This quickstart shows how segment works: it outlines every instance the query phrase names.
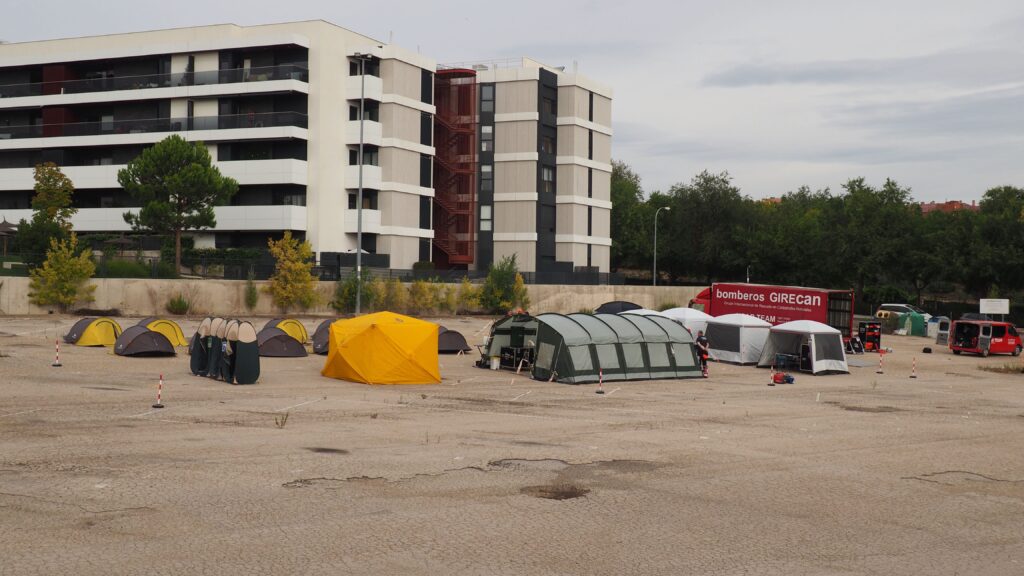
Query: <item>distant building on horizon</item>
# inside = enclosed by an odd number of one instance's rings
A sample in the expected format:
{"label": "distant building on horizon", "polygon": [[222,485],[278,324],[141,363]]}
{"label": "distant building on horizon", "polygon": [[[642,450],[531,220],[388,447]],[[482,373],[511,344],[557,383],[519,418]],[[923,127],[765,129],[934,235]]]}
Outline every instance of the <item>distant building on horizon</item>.
{"label": "distant building on horizon", "polygon": [[939,211],[947,213],[955,212],[961,210],[978,211],[979,208],[974,200],[970,204],[957,200],[953,200],[940,203],[936,202],[924,202],[920,203],[921,212],[924,214],[935,211]]}

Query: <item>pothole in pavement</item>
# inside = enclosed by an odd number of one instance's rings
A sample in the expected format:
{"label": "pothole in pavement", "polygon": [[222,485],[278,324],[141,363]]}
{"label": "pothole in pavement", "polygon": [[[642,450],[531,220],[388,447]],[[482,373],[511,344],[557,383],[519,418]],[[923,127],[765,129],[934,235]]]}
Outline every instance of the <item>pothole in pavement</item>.
{"label": "pothole in pavement", "polygon": [[349,450],[344,449],[324,447],[308,447],[305,449],[313,453],[322,454],[345,455],[350,454]]}
{"label": "pothole in pavement", "polygon": [[528,486],[521,489],[520,493],[542,499],[559,500],[565,500],[579,498],[588,495],[592,490],[571,484],[560,484],[558,485]]}

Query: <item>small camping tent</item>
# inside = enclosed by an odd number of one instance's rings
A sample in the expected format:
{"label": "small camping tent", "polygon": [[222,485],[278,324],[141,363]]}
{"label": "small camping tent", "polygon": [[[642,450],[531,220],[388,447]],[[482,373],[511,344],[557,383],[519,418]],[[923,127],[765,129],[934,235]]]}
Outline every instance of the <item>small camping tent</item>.
{"label": "small camping tent", "polygon": [[174,347],[162,333],[151,330],[144,326],[136,325],[128,328],[119,335],[114,344],[114,353],[121,356],[172,356],[176,354]]}
{"label": "small camping tent", "polygon": [[264,327],[264,329],[272,327],[280,329],[287,333],[301,344],[305,344],[309,339],[308,333],[302,323],[297,320],[289,318],[283,319],[279,318],[268,321]]}
{"label": "small camping tent", "polygon": [[692,308],[680,307],[665,310],[661,313],[666,317],[681,324],[696,338],[697,332],[706,331],[707,323],[713,317],[705,312]]}
{"label": "small camping tent", "polygon": [[602,379],[621,380],[699,376],[692,338],[681,326],[659,316],[627,315],[543,314],[537,317],[537,358],[532,371],[534,379],[574,383],[596,382]]}
{"label": "small camping tent", "polygon": [[599,306],[594,312],[596,314],[617,314],[625,311],[641,309],[641,306],[631,302],[623,301],[610,301],[612,302],[607,302]]}
{"label": "small camping tent", "polygon": [[905,335],[927,337],[927,327],[925,318],[920,314],[913,312],[909,312],[898,315],[897,323],[897,328],[905,331]]}
{"label": "small camping tent", "polygon": [[768,336],[771,324],[756,317],[744,314],[728,314],[708,320],[705,335],[709,342],[709,349],[710,359],[739,364],[753,364],[759,361],[764,344]]}
{"label": "small camping tent", "polygon": [[815,374],[831,372],[849,373],[841,332],[834,328],[818,322],[806,320],[799,320],[785,323],[772,327],[766,340],[757,367],[770,367],[778,364],[777,355],[794,358],[800,370]]}
{"label": "small camping tent", "polygon": [[331,324],[338,319],[325,319],[317,327],[312,337],[313,351],[315,354],[322,355],[327,355],[329,348],[329,329]]}
{"label": "small camping tent", "polygon": [[378,312],[331,324],[329,353],[321,374],[327,377],[371,384],[422,384],[441,383],[438,359],[438,325],[418,319],[389,312]]}
{"label": "small camping tent", "polygon": [[186,346],[190,344],[186,339],[180,326],[173,320],[156,317],[149,317],[141,320],[136,324],[139,326],[144,326],[149,329],[163,334],[173,346]]}
{"label": "small camping tent", "polygon": [[113,346],[116,340],[122,332],[120,325],[113,319],[104,317],[98,318],[84,318],[75,323],[69,332],[64,337],[64,342],[80,346]]}
{"label": "small camping tent", "polygon": [[205,375],[207,368],[209,351],[208,348],[208,340],[212,318],[208,317],[202,320],[192,338],[188,349],[190,357],[190,369],[193,375]]}
{"label": "small camping tent", "polygon": [[307,353],[304,345],[280,328],[270,327],[266,327],[257,334],[257,338],[260,356],[269,357],[306,357]]}
{"label": "small camping tent", "polygon": [[440,325],[438,339],[438,352],[445,354],[456,354],[460,352],[468,352],[472,350],[465,338],[460,332],[447,329],[446,327]]}
{"label": "small camping tent", "polygon": [[234,384],[253,384],[258,380],[260,373],[260,367],[259,350],[257,334],[252,324],[248,322],[240,322],[237,330],[238,340],[235,345],[233,372]]}

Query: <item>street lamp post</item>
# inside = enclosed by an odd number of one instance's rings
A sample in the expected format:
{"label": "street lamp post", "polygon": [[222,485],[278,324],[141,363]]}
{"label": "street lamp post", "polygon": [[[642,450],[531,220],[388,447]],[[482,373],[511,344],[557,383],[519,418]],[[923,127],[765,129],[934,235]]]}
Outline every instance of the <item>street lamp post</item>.
{"label": "street lamp post", "polygon": [[661,207],[656,210],[654,221],[654,232],[653,255],[653,286],[657,286],[657,222],[658,216],[661,210],[670,211],[670,207]]}
{"label": "street lamp post", "polygon": [[360,63],[361,91],[359,109],[359,138],[357,159],[358,163],[358,183],[356,208],[357,214],[357,232],[356,265],[357,286],[356,295],[355,314],[359,315],[361,310],[362,274],[361,266],[362,240],[363,175],[364,132],[365,92],[365,63],[372,55],[364,53],[357,53],[353,56],[359,59]]}

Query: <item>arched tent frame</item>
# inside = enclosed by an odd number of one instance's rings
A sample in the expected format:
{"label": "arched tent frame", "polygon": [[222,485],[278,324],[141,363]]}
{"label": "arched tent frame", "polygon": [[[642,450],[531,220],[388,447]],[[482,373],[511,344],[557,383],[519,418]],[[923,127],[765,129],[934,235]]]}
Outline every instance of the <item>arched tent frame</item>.
{"label": "arched tent frame", "polygon": [[692,338],[682,327],[665,318],[634,315],[542,314],[537,317],[537,352],[532,374],[535,379],[579,384],[604,379],[611,381],[662,378],[700,377]]}

